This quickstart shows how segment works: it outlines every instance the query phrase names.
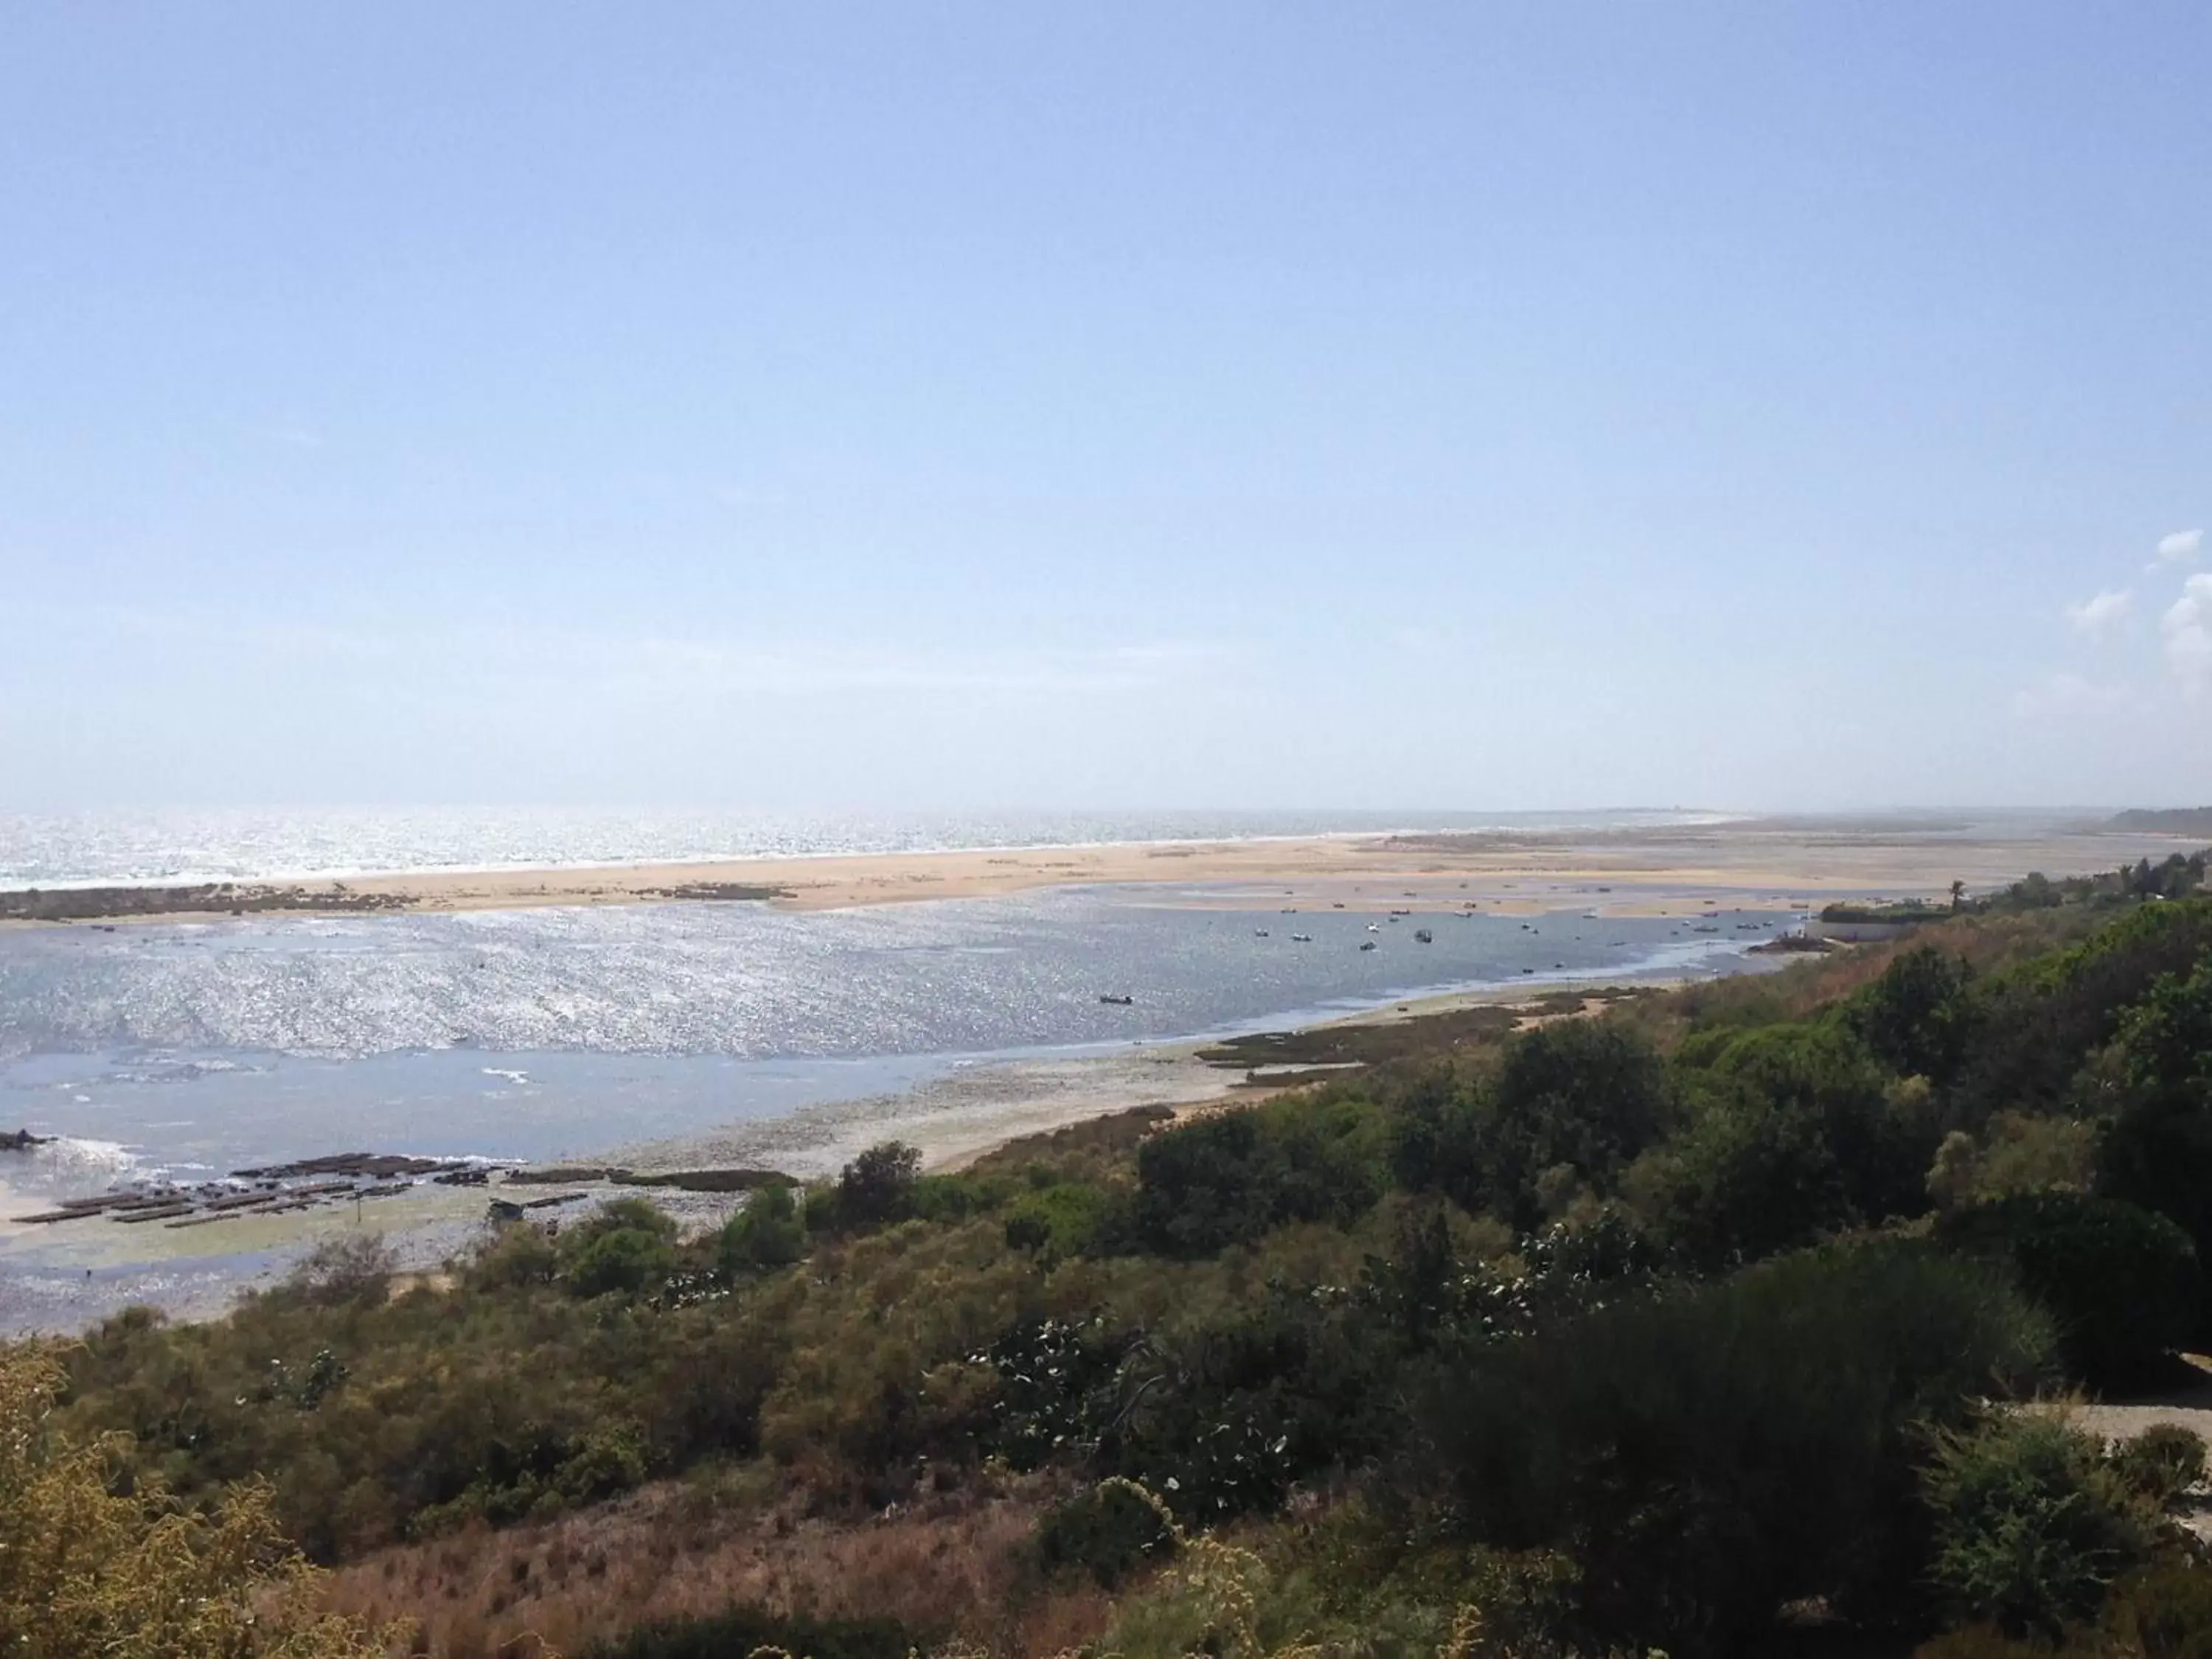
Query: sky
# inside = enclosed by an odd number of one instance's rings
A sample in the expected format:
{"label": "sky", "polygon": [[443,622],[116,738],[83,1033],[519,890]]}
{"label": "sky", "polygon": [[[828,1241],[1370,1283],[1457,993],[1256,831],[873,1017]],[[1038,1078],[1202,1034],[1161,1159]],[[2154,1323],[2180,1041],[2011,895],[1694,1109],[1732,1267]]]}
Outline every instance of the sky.
{"label": "sky", "polygon": [[637,4],[15,0],[0,17],[0,811],[308,803],[692,805],[773,807],[1849,807],[2203,803],[2212,785],[2212,9],[2196,3],[1522,4]]}

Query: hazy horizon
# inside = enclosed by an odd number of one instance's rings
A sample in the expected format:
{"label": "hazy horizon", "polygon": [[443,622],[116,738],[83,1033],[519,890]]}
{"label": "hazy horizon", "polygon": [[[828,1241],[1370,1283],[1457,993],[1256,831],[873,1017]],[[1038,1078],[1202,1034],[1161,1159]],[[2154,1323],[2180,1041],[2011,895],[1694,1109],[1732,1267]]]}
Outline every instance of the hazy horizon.
{"label": "hazy horizon", "polygon": [[1682,802],[1757,811],[2124,808],[2212,801],[2212,133],[2194,112],[2212,62],[2212,14],[2172,3],[2109,18],[2065,7],[1408,9],[1385,17],[1249,3],[1059,15],[981,4],[607,13],[404,3],[348,15],[252,1],[228,8],[18,6],[0,41],[0,812],[325,802],[841,811],[1384,810],[1413,799],[1509,812]]}

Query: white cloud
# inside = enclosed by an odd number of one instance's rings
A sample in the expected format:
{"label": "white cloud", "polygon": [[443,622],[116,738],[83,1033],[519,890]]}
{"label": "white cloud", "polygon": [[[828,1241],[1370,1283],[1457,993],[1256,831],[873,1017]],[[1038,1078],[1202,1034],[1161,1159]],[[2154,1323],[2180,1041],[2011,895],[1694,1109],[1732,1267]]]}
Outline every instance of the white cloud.
{"label": "white cloud", "polygon": [[2125,621],[2131,609],[2133,595],[2128,589],[2101,591],[2087,601],[2068,605],[2066,612],[2069,620],[2079,630],[2094,638],[2101,638]]}
{"label": "white cloud", "polygon": [[2185,692],[2193,696],[2212,692],[2212,574],[2199,574],[2188,577],[2181,596],[2166,613],[2160,623],[2167,665]]}
{"label": "white cloud", "polygon": [[2162,537],[2157,544],[2156,551],[2160,562],[2168,563],[2191,562],[2197,556],[2202,546],[2204,532],[2200,528],[2175,532]]}

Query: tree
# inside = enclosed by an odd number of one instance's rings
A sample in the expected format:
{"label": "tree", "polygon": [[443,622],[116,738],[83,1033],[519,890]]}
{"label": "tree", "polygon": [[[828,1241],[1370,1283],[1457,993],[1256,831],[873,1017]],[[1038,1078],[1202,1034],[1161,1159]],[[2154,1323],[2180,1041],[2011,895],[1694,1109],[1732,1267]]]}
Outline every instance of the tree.
{"label": "tree", "polygon": [[1605,1193],[1633,1159],[1663,1134],[1676,1114],[1665,1062],[1641,1034],[1604,1021],[1568,1019],[1545,1025],[1510,1044],[1495,1084],[1486,1090],[1452,1089],[1439,1079],[1401,1110],[1392,1160],[1402,1182],[1417,1188],[1441,1190],[1469,1212],[1493,1212],[1522,1231],[1546,1219],[1539,1181],[1567,1178]]}
{"label": "tree", "polygon": [[1850,1020],[1877,1060],[1900,1074],[1925,1076],[1938,1085],[1948,1083],[1959,1066],[1970,1031],[1972,1006],[1968,995],[1972,974],[1963,958],[1925,945],[1903,952],[1856,998]]}
{"label": "tree", "polygon": [[796,1261],[805,1253],[805,1236],[792,1188],[778,1182],[758,1188],[748,1199],[743,1209],[724,1226],[717,1242],[717,1261],[726,1273],[784,1266]]}
{"label": "tree", "polygon": [[905,1218],[912,1213],[915,1186],[921,1170],[921,1153],[917,1147],[892,1140],[865,1150],[841,1170],[836,1190],[836,1214],[839,1224],[848,1228],[879,1225]]}
{"label": "tree", "polygon": [[2100,1141],[2098,1156],[2098,1190],[2171,1217],[2192,1237],[2200,1258],[2212,1247],[2212,952],[2192,972],[2164,975],[2126,1017],[2117,1043],[2123,1062],[2123,1105]]}

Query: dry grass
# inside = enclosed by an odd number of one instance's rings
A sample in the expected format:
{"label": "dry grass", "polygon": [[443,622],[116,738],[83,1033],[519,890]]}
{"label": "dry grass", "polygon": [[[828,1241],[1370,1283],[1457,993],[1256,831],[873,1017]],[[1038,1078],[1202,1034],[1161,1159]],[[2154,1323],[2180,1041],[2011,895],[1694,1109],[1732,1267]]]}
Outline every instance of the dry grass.
{"label": "dry grass", "polygon": [[449,1659],[575,1655],[643,1621],[709,1615],[738,1607],[823,1619],[893,1618],[930,1638],[955,1634],[1008,1656],[1055,1653],[1091,1640],[1107,1626],[1112,1609],[1103,1594],[1087,1585],[1044,1588],[1027,1580],[1024,1549],[1055,1489],[1042,1480],[980,1485],[859,1519],[808,1516],[803,1492],[790,1491],[769,1504],[720,1500],[698,1486],[664,1482],[577,1515],[497,1532],[483,1530],[378,1553],[331,1575],[326,1595],[331,1609],[415,1626],[414,1652]]}

